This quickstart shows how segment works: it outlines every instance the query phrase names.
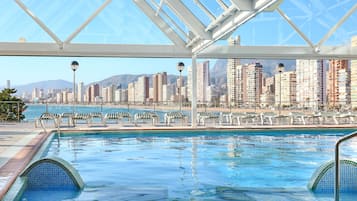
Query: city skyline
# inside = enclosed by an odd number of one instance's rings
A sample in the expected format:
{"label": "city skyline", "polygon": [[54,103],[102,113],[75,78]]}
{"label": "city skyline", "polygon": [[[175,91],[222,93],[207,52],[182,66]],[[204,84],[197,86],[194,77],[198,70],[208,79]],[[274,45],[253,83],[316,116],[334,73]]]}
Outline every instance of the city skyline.
{"label": "city skyline", "polygon": [[[183,85],[181,86],[182,81],[177,76],[175,81],[168,82],[167,72],[158,72],[152,75],[152,81],[149,81],[149,75],[138,77],[132,82],[128,83],[128,87],[121,87],[121,83],[112,83],[108,86],[93,83],[85,88],[82,82],[78,83],[78,91],[87,91],[84,93],[80,93],[77,97],[79,103],[98,103],[98,101],[103,103],[130,103],[137,104],[156,103],[163,104],[180,100],[187,102],[191,102],[191,88],[193,84],[197,86],[197,101],[203,104],[218,104],[227,106],[250,107],[278,107],[280,112],[281,107],[306,107],[314,109],[318,109],[321,105],[326,105],[333,108],[338,108],[349,105],[357,100],[350,98],[354,96],[351,90],[351,83],[356,80],[351,79],[351,74],[352,62],[345,60],[328,60],[328,63],[321,60],[300,60],[295,60],[297,68],[294,70],[285,70],[284,65],[278,64],[274,75],[263,75],[263,65],[258,62],[249,64],[237,65],[236,71],[239,75],[238,79],[240,87],[236,87],[236,95],[242,99],[230,100],[228,97],[229,92],[228,87],[229,76],[228,75],[224,86],[218,86],[211,82],[210,75],[210,65],[208,60],[197,63],[197,78],[194,82],[191,75],[192,71],[190,65],[188,68],[188,75]],[[36,102],[47,101],[45,102],[68,103],[73,102],[73,91],[70,87],[64,90],[53,90],[46,93],[40,89],[34,89],[30,101]],[[231,66],[231,62],[226,62],[226,68],[229,73]]]}

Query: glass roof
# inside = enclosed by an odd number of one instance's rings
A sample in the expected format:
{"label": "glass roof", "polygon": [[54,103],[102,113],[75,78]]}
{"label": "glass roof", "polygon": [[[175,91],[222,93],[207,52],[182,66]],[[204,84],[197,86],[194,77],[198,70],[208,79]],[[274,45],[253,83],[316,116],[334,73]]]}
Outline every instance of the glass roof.
{"label": "glass roof", "polygon": [[[249,5],[241,4],[239,0],[173,0],[169,1],[161,0],[134,0],[130,1],[116,0],[63,0],[59,1],[47,0],[3,0],[0,10],[1,15],[0,22],[1,29],[6,31],[0,32],[0,42],[25,42],[55,43],[57,37],[60,42],[76,44],[115,44],[174,45],[184,49],[198,52],[214,43],[218,45],[226,45],[227,37],[241,35],[241,46],[308,46],[333,45],[331,46],[349,45],[352,37],[357,35],[357,4],[355,0],[252,0]],[[346,20],[341,20],[346,16]]]}

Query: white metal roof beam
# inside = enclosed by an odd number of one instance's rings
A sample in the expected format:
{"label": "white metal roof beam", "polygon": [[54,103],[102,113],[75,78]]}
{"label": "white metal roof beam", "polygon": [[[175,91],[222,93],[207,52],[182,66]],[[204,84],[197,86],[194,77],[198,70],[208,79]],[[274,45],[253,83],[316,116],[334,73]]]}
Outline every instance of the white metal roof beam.
{"label": "white metal roof beam", "polygon": [[156,16],[159,15],[160,12],[164,2],[164,0],[161,0],[158,7],[157,6]]}
{"label": "white metal roof beam", "polygon": [[69,43],[84,29],[98,14],[110,3],[111,3],[112,0],[106,0],[90,17],[74,32],[65,40],[65,43]]}
{"label": "white metal roof beam", "polygon": [[196,35],[200,36],[200,38],[209,40],[212,38],[210,33],[209,33],[205,31],[205,27],[201,21],[179,0],[169,0],[171,1],[166,1],[166,3],[170,8],[185,24],[192,32]]}
{"label": "white metal roof beam", "polygon": [[318,42],[317,47],[320,47],[325,41],[329,39],[338,28],[357,10],[357,2],[340,20],[336,23],[322,39]]}
{"label": "white metal roof beam", "polygon": [[229,8],[220,15],[206,27],[206,31],[209,31],[216,27],[224,21],[229,17],[233,15],[237,9],[235,8],[237,7],[231,6]]}
{"label": "white metal roof beam", "polygon": [[241,11],[251,11],[255,9],[255,2],[257,1],[253,0],[231,0],[232,4],[233,5]]}
{"label": "white metal roof beam", "polygon": [[235,29],[243,24],[248,21],[256,15],[263,11],[270,6],[279,0],[265,0],[262,4],[261,1],[258,8],[257,6],[257,10],[251,11],[243,11],[237,12],[233,15],[224,20],[223,23],[214,28],[212,32],[212,40],[207,40],[201,41],[195,45],[194,49],[193,47],[193,52],[197,54],[198,53],[215,42],[216,41],[227,36],[232,33]]}
{"label": "white metal roof beam", "polygon": [[[2,42],[0,45],[0,56],[43,56],[94,57],[116,57],[139,58],[192,58],[192,52],[187,49],[180,48],[174,45],[131,45],[97,44],[67,44],[63,49],[59,49],[55,43],[16,43]],[[204,58],[208,59],[221,58],[241,58],[292,59],[353,59],[357,60],[357,47],[343,46],[322,46],[319,53],[314,52],[311,47],[305,46],[232,46],[221,46],[213,45],[201,51],[197,58]]]}
{"label": "white metal roof beam", "polygon": [[309,39],[290,19],[280,8],[276,8],[276,9],[278,12],[290,25],[309,45],[312,48],[314,48],[314,45]]}
{"label": "white metal roof beam", "polygon": [[192,56],[192,52],[190,50],[181,48],[174,45],[131,45],[109,44],[87,44],[77,43],[75,44],[71,43],[64,46],[63,49],[59,49],[55,43],[16,43],[2,42],[0,45],[0,56],[52,56],[85,57],[116,57],[139,58],[189,58]]}
{"label": "white metal roof beam", "polygon": [[165,33],[168,38],[175,44],[181,47],[185,47],[186,44],[184,40],[163,20],[160,16],[156,16],[156,12],[152,8],[145,0],[134,0],[134,3],[151,19],[160,29],[163,33]]}
{"label": "white metal roof beam", "polygon": [[[162,15],[168,20],[169,20],[170,24],[171,22],[174,27],[175,25],[175,27],[179,33],[183,35],[181,36],[184,36],[189,39],[191,40],[191,39],[186,32],[182,30],[180,26],[163,10],[161,10],[160,13]],[[152,4],[158,9],[160,5],[159,5],[154,1],[152,0]],[[183,40],[186,41],[188,40]]]}
{"label": "white metal roof beam", "polygon": [[348,46],[322,46],[319,53],[317,53],[308,46],[221,46],[213,45],[200,52],[198,56],[200,58],[240,58],[245,59],[249,58],[254,59],[258,58],[261,59],[357,59],[357,47],[352,48]]}
{"label": "white metal roof beam", "polygon": [[228,6],[221,0],[216,0],[219,5],[220,5],[223,10],[227,10],[228,8]]}
{"label": "white metal roof beam", "polygon": [[20,0],[15,0],[15,1],[30,17],[46,32],[57,44],[61,49],[63,46],[63,42],[58,38],[56,34],[49,29],[39,18],[35,15],[34,14],[31,10],[27,8],[25,4]]}

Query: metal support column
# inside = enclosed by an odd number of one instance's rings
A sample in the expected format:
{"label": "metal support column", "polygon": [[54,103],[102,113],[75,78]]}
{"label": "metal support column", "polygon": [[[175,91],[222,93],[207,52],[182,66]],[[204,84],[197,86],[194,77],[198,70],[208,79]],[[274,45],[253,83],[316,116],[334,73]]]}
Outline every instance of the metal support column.
{"label": "metal support column", "polygon": [[191,117],[192,127],[195,128],[197,127],[197,81],[196,83],[197,77],[197,65],[196,61],[197,57],[196,55],[192,55],[192,90],[191,95],[192,99],[191,108]]}

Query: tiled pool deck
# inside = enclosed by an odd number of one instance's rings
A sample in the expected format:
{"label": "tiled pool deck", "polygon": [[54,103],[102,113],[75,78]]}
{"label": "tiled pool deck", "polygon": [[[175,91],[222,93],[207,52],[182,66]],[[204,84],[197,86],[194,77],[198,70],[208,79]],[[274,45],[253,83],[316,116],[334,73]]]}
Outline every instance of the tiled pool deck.
{"label": "tiled pool deck", "polygon": [[[41,145],[47,138],[49,134],[45,133],[42,128],[35,128],[34,123],[0,123],[0,199],[2,199],[17,177],[23,170],[31,160],[41,146]],[[89,127],[85,124],[80,124],[75,127],[64,127],[60,130],[67,131],[101,130],[138,130],[136,129],[145,130],[176,130],[181,129],[189,130],[194,128],[179,125],[177,126],[170,126],[158,125],[154,126],[148,125],[142,126],[124,125],[110,124],[104,127],[100,125]],[[357,128],[357,125],[352,124],[348,125],[311,125],[267,126],[223,126],[215,125],[203,127],[201,126],[194,129],[284,129],[307,128]],[[53,128],[48,128],[48,131],[57,129]]]}

